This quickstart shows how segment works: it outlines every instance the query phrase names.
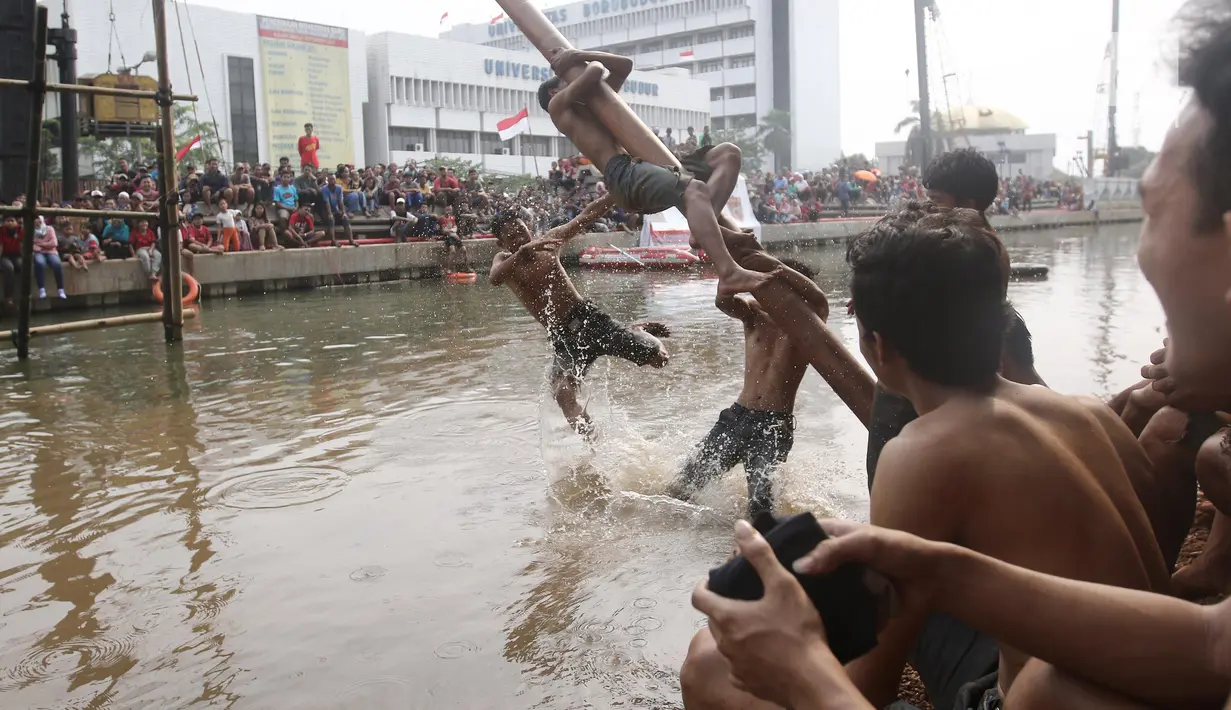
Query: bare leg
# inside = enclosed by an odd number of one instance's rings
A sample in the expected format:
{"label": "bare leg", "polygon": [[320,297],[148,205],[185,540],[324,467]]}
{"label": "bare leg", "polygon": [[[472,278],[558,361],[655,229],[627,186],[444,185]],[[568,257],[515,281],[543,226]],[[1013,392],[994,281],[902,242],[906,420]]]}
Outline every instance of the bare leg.
{"label": "bare leg", "polygon": [[352,227],[350,223],[349,218],[347,218],[344,224],[344,234],[346,238],[351,246],[358,246],[355,240]]}
{"label": "bare leg", "polygon": [[584,436],[588,436],[593,430],[593,424],[584,408],[578,401],[578,389],[580,384],[576,378],[566,374],[559,374],[554,377],[552,384],[554,398],[573,430]]}
{"label": "bare leg", "polygon": [[[1190,415],[1170,407],[1163,407],[1151,417],[1141,433],[1139,441],[1149,460],[1153,471],[1153,482],[1146,482],[1146,490],[1153,490],[1153,495],[1139,496],[1151,523],[1165,562],[1169,569],[1173,568],[1192,523],[1196,501],[1196,477],[1194,470],[1197,453],[1182,443]],[[1142,482],[1134,481],[1134,488],[1141,488]]]}
{"label": "bare leg", "polygon": [[1196,475],[1207,498],[1217,511],[1202,553],[1196,560],[1176,572],[1172,579],[1174,593],[1181,598],[1196,600],[1218,595],[1231,588],[1231,518],[1227,517],[1231,510],[1231,453],[1226,448],[1231,445],[1231,429],[1225,429],[1205,441],[1196,457]]}
{"label": "bare leg", "polygon": [[707,184],[711,194],[711,201],[715,214],[721,214],[737,184],[741,166],[741,154],[737,146],[729,143],[723,143],[712,148],[706,156],[706,162],[713,168],[713,172]]}
{"label": "bare leg", "polygon": [[686,190],[682,206],[691,231],[699,246],[704,249],[717,269],[719,276],[718,292],[724,296],[753,291],[772,279],[766,274],[750,271],[738,265],[728,251],[720,230],[717,219],[710,202],[710,192],[703,182],[692,181]]}
{"label": "bare leg", "polygon": [[683,700],[686,710],[778,710],[778,706],[761,700],[734,687],[731,681],[729,664],[719,651],[708,629],[704,628],[693,637],[680,676]]}
{"label": "bare leg", "polygon": [[1028,662],[1016,679],[1005,700],[1005,706],[1017,710],[1147,710],[1149,706],[1136,703],[1128,699],[1066,675],[1052,666],[1036,659]]}

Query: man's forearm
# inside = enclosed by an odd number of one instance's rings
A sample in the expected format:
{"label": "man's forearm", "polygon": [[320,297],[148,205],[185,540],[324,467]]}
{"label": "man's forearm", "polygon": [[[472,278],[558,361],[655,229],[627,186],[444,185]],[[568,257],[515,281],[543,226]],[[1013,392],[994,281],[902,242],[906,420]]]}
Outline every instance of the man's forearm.
{"label": "man's forearm", "polygon": [[809,362],[864,425],[870,426],[875,383],[870,375],[856,360],[825,323],[789,285],[778,279],[771,279],[753,293],[771,319],[808,354]]}
{"label": "man's forearm", "polygon": [[1073,676],[1113,690],[1141,702],[1178,705],[1224,699],[1231,688],[1231,682],[1217,669],[1213,651],[1219,643],[1212,632],[1211,617],[1228,615],[1227,606],[1203,607],[1162,595],[1065,579],[1020,568],[952,545],[946,545],[937,564],[936,606],[1013,648],[1040,659]]}

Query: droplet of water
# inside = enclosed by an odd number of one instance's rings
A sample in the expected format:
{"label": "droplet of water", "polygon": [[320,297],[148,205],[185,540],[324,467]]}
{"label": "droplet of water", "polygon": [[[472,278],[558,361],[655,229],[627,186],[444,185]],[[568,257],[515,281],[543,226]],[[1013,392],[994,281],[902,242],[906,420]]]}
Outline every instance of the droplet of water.
{"label": "droplet of water", "polygon": [[467,557],[461,553],[455,552],[447,552],[439,555],[434,559],[433,564],[439,567],[446,568],[459,568],[471,566]]}
{"label": "droplet of water", "polygon": [[649,598],[642,597],[636,599],[632,602],[632,606],[639,609],[649,609],[656,606],[656,600]]}
{"label": "droplet of water", "polygon": [[386,574],[387,570],[381,566],[369,565],[355,570],[349,576],[351,580],[357,581],[361,582],[382,577]]}
{"label": "droplet of water", "polygon": [[336,469],[325,467],[293,467],[289,468],[258,470],[231,477],[213,486],[207,495],[208,500],[228,507],[240,509],[266,509],[281,508],[318,502],[339,493],[350,481],[349,476]]}
{"label": "droplet of water", "polygon": [[468,641],[450,641],[439,646],[434,650],[434,654],[439,658],[447,660],[455,660],[467,655],[479,651],[478,646]]}

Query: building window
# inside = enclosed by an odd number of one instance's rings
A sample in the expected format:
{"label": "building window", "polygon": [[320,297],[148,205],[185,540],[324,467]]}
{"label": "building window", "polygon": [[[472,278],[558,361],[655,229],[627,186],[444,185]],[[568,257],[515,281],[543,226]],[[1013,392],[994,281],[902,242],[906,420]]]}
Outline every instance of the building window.
{"label": "building window", "polygon": [[550,156],[552,152],[552,138],[544,136],[533,136],[521,134],[521,153],[524,155],[544,157]]}
{"label": "building window", "polygon": [[717,88],[711,88],[710,97],[710,101],[719,101],[725,98],[724,94],[726,89],[719,87]]}
{"label": "building window", "polygon": [[691,36],[681,36],[672,38],[669,42],[669,48],[674,49],[693,46],[693,41]]}
{"label": "building window", "polygon": [[437,152],[444,153],[474,153],[473,133],[468,131],[437,130]]}
{"label": "building window", "polygon": [[723,67],[723,60],[713,60],[699,63],[697,67],[697,73],[700,74],[722,71]]}
{"label": "building window", "polygon": [[720,29],[719,31],[700,33],[698,41],[700,44],[704,44],[717,42],[721,42],[723,38],[723,33]]}
{"label": "building window", "polygon": [[389,127],[389,146],[391,151],[414,151],[421,150],[425,151],[430,150],[429,129],[425,128],[401,127]]}
{"label": "building window", "polygon": [[744,25],[733,28],[729,31],[728,39],[736,39],[755,36],[755,25]]}
{"label": "building window", "polygon": [[755,55],[743,55],[730,58],[730,68],[734,69],[737,68],[751,67],[755,65]]}
{"label": "building window", "polygon": [[641,53],[647,53],[661,51],[663,48],[663,44],[660,40],[656,42],[651,42],[641,46]]}
{"label": "building window", "polygon": [[756,94],[756,88],[755,84],[744,84],[730,87],[730,98],[734,99],[750,97],[754,97]]}
{"label": "building window", "polygon": [[482,154],[495,155],[503,154],[505,150],[511,147],[501,140],[498,133],[489,133],[485,132],[480,134],[481,150]]}
{"label": "building window", "polygon": [[232,158],[234,163],[243,162],[251,164],[259,163],[259,148],[253,59],[244,57],[227,57],[230,104],[230,122],[233,153]]}

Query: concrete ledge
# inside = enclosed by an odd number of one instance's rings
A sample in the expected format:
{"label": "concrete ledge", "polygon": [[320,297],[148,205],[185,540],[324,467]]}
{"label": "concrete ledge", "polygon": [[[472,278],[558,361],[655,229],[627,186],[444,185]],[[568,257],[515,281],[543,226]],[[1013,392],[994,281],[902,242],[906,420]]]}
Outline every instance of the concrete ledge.
{"label": "concrete ledge", "polygon": [[[204,299],[273,291],[315,288],[324,286],[441,277],[446,253],[441,242],[418,243],[240,253],[184,257],[185,270],[199,281]],[[37,310],[153,302],[151,288],[136,259],[93,264],[87,273],[65,266],[65,287],[70,297],[66,303],[55,298],[34,302]],[[772,252],[800,246],[839,242],[853,238],[874,223],[874,218],[763,226],[762,241]],[[1138,206],[1094,212],[1037,211],[1016,216],[994,216],[991,223],[1000,231],[1078,226],[1140,221],[1143,214]],[[578,252],[589,246],[630,248],[638,244],[638,235],[623,232],[583,235],[567,245],[562,256],[566,263],[576,263]],[[485,273],[498,249],[494,239],[465,240],[475,270]]]}

